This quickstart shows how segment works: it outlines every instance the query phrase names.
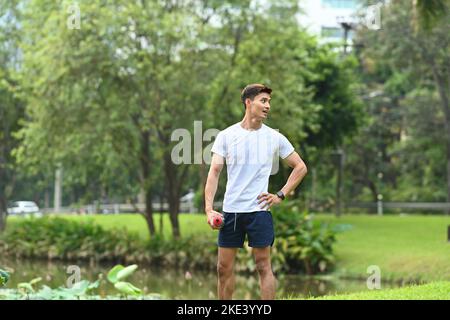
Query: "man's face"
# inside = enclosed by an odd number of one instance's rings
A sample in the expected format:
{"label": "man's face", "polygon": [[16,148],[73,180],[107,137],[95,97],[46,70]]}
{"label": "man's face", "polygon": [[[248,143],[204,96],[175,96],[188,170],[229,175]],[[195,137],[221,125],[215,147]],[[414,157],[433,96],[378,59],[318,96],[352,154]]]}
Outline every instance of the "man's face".
{"label": "man's face", "polygon": [[251,99],[247,99],[250,103],[249,107],[251,115],[263,120],[266,119],[270,110],[270,102],[271,98],[269,94],[264,92],[254,97],[253,102]]}

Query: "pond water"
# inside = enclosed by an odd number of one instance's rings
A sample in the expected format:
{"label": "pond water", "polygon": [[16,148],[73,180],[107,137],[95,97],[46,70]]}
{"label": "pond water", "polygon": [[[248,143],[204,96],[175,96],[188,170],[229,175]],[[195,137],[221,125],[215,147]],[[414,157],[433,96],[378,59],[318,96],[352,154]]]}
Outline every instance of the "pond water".
{"label": "pond water", "polygon": [[[175,270],[169,269],[141,267],[131,276],[126,280],[143,290],[145,294],[156,293],[160,294],[167,299],[216,299],[217,279],[215,272],[203,272],[192,270]],[[27,282],[37,277],[42,277],[42,281],[36,286],[46,285],[52,288],[67,286],[68,281],[73,272],[67,272],[70,265],[77,265],[80,269],[80,276],[81,280],[95,281],[101,273],[105,281],[101,286],[99,293],[104,295],[116,292],[113,286],[106,281],[106,273],[115,265],[102,264],[92,265],[84,263],[48,262],[24,260],[7,260],[1,259],[0,267],[5,268],[12,273],[7,288],[16,288],[18,283]],[[368,290],[365,280],[338,280],[334,278],[326,279],[312,279],[294,275],[277,275],[277,298],[287,297],[292,295],[299,296],[318,296],[330,294],[356,292]],[[235,299],[259,299],[259,281],[256,273],[254,274],[240,274],[236,275]],[[398,286],[394,284],[382,284],[382,288]]]}

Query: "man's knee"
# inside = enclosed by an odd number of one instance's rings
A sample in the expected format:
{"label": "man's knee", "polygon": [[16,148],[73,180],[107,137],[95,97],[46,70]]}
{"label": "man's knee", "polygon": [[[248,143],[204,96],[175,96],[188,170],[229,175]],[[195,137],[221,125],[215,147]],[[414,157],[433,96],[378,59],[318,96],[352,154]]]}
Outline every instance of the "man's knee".
{"label": "man's knee", "polygon": [[270,260],[266,259],[256,260],[256,268],[257,272],[261,275],[267,275],[272,273]]}
{"label": "man's knee", "polygon": [[233,272],[233,268],[232,264],[228,263],[218,262],[217,267],[217,272],[220,278],[226,278],[231,276]]}

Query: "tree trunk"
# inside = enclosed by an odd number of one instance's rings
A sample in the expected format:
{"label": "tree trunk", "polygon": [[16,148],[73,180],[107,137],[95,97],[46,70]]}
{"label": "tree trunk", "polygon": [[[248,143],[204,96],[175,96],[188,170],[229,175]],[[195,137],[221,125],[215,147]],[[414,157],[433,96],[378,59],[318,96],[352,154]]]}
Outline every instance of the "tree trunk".
{"label": "tree trunk", "polygon": [[[439,94],[441,102],[442,109],[445,116],[445,126],[446,132],[445,132],[447,163],[447,202],[450,202],[450,104],[448,94],[448,87],[447,89],[448,84],[445,80],[445,75],[441,75],[437,67],[438,66],[433,65],[432,69],[434,78]],[[448,209],[446,214],[450,214],[450,209]]]}
{"label": "tree trunk", "polygon": [[179,239],[181,235],[180,231],[179,222],[178,218],[180,201],[179,200],[179,196],[180,195],[175,192],[171,193],[169,193],[169,211],[172,228],[173,237],[176,239]]}
{"label": "tree trunk", "polygon": [[201,208],[196,208],[201,212],[203,212],[205,207],[205,192],[204,194],[207,178],[207,171],[206,165],[202,157],[202,161],[200,169],[200,180],[202,193]]}
{"label": "tree trunk", "polygon": [[312,168],[311,173],[312,171],[312,176],[311,191],[311,195],[310,206],[312,210],[316,210],[316,190],[317,176],[317,172],[315,168]]}
{"label": "tree trunk", "polygon": [[180,202],[181,190],[187,174],[189,166],[185,166],[182,168],[174,165],[171,159],[171,154],[170,149],[168,153],[167,151],[164,156],[164,168],[166,177],[167,189],[167,198],[169,205],[169,211],[170,219],[172,226],[172,231],[174,239],[180,238],[181,234],[179,224],[178,217],[180,206]]}
{"label": "tree trunk", "polygon": [[164,237],[163,228],[163,222],[164,214],[163,216],[164,210],[165,192],[165,185],[164,183],[160,196],[160,215],[159,228],[161,237]]}
{"label": "tree trunk", "polygon": [[[377,204],[378,200],[378,192],[376,184],[371,180],[367,177],[366,179],[367,185],[371,191],[373,198],[374,203]],[[377,214],[377,208],[375,207],[371,212],[375,214],[376,212]]]}
{"label": "tree trunk", "polygon": [[146,191],[145,204],[146,204],[145,211],[145,216],[148,228],[151,236],[155,235],[155,227],[153,219],[152,198],[151,200],[152,194],[150,190],[148,190]]}
{"label": "tree trunk", "polygon": [[5,162],[4,158],[0,153],[0,233],[4,231],[6,227],[7,209],[7,199],[8,195],[6,192],[6,186],[7,180],[6,173],[2,168],[2,162]]}
{"label": "tree trunk", "polygon": [[172,233],[174,238],[176,239],[180,238],[180,231],[178,219],[179,210],[180,202],[180,190],[182,181],[177,181],[176,169],[171,160],[170,153],[167,152],[164,156],[164,160],[165,162],[164,166],[167,182],[167,198],[169,206],[169,214],[170,220],[172,227]]}
{"label": "tree trunk", "polygon": [[[449,131],[447,134],[446,150],[447,152],[447,202],[450,203],[450,137],[447,135],[450,135]],[[446,212],[447,215],[450,215],[450,209],[447,209]]]}
{"label": "tree trunk", "polygon": [[0,233],[1,233],[5,230],[6,226],[7,210],[6,200],[4,196],[2,195],[0,195]]}
{"label": "tree trunk", "polygon": [[155,228],[153,219],[152,196],[150,185],[149,180],[150,182],[150,139],[150,131],[146,130],[141,133],[141,154],[140,158],[141,166],[141,183],[142,187],[145,191],[145,217],[149,231],[151,236],[155,235]]}

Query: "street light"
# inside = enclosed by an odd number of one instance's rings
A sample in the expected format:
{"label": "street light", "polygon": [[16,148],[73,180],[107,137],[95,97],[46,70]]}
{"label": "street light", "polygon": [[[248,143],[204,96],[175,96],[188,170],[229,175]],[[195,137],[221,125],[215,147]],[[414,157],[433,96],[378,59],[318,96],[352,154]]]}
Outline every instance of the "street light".
{"label": "street light", "polygon": [[336,192],[336,216],[338,217],[341,215],[342,211],[342,205],[343,183],[342,185],[343,178],[344,156],[344,151],[340,148],[338,148],[338,149],[331,153],[335,164],[337,167],[337,171]]}
{"label": "street light", "polygon": [[338,16],[336,19],[338,23],[344,31],[343,37],[344,43],[344,55],[347,54],[348,40],[349,35],[350,31],[355,29],[356,25],[350,18],[346,17]]}
{"label": "street light", "polygon": [[382,187],[382,182],[383,174],[384,173],[380,172],[378,173],[378,177],[380,181],[379,193],[377,196],[377,214],[379,215],[383,215],[383,202]]}
{"label": "street light", "polygon": [[[336,216],[339,217],[342,212],[342,205],[343,183],[343,171],[345,155],[343,150],[341,146],[337,146],[339,147],[331,154],[337,167],[336,195]],[[341,17],[337,17],[337,21],[341,26],[344,30],[344,55],[348,54],[347,53],[347,47],[348,35],[350,30],[354,29],[355,25],[353,22],[348,20],[348,18]]]}

